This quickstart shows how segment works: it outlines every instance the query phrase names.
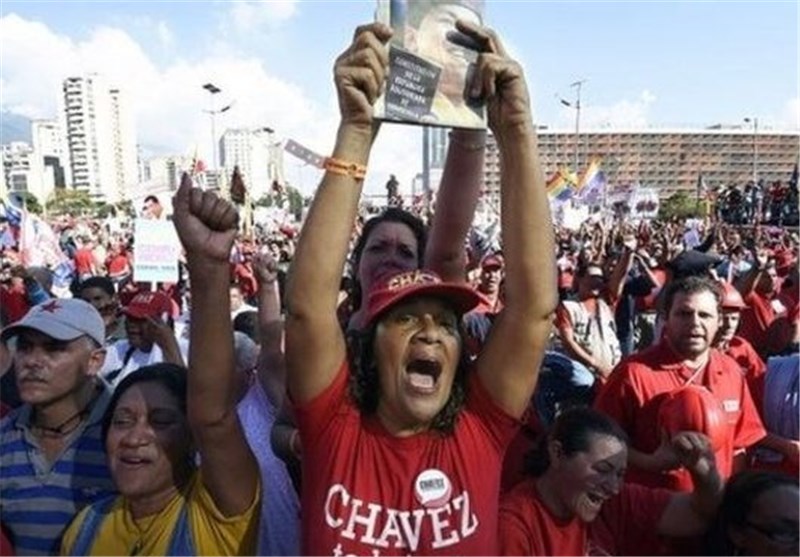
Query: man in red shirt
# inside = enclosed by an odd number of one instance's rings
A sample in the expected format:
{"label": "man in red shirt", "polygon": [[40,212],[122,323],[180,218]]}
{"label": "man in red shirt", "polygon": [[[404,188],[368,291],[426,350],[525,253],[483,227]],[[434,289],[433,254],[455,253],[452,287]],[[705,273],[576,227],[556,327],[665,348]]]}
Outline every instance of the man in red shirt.
{"label": "man in red shirt", "polygon": [[748,307],[743,313],[740,332],[741,336],[749,341],[762,355],[766,352],[769,345],[768,329],[774,320],[785,315],[788,309],[779,297],[779,280],[774,260],[770,260],[768,254],[760,250],[756,255],[755,263],[752,268],[737,285],[739,291]]}
{"label": "man in red shirt", "polygon": [[722,304],[721,324],[714,342],[713,346],[734,359],[740,366],[745,375],[747,383],[756,406],[762,416],[763,390],[763,380],[766,369],[764,362],[749,342],[736,334],[741,318],[742,311],[747,307],[738,291],[730,283],[722,283],[724,293]]}
{"label": "man in red shirt", "polygon": [[75,252],[74,259],[76,273],[80,281],[85,280],[90,277],[99,274],[93,253],[94,243],[89,237],[82,238],[80,249]]}
{"label": "man in red shirt", "polygon": [[484,298],[474,311],[478,313],[485,313],[494,314],[499,313],[502,308],[501,291],[501,284],[503,279],[504,267],[504,261],[502,255],[496,253],[492,253],[483,258],[481,265],[480,281],[477,287],[478,292],[481,293]]}
{"label": "man in red shirt", "polygon": [[678,466],[671,454],[658,420],[659,406],[668,394],[688,385],[698,385],[707,388],[720,402],[729,425],[726,438],[721,439],[716,458],[721,477],[728,478],[733,470],[734,452],[743,450],[764,438],[766,434],[740,367],[733,359],[711,347],[719,326],[719,307],[723,298],[719,285],[708,278],[688,277],[671,283],[665,293],[666,322],[662,339],[658,344],[621,362],[601,389],[595,402],[596,408],[607,413],[619,423],[631,438],[629,457],[629,477],[631,481],[651,486],[686,491],[692,488],[688,472]]}

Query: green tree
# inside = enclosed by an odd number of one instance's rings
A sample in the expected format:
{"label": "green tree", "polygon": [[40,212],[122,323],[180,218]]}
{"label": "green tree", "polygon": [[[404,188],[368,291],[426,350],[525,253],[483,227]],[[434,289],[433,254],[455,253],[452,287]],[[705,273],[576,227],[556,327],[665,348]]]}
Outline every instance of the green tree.
{"label": "green tree", "polygon": [[26,191],[21,191],[19,192],[13,192],[11,195],[17,198],[20,206],[24,206],[29,212],[36,214],[42,214],[43,209],[39,201],[33,193]]}
{"label": "green tree", "polygon": [[74,215],[84,215],[92,213],[95,208],[95,204],[88,193],[84,191],[69,189],[58,189],[51,195],[46,204],[48,212],[59,215],[65,214]]}
{"label": "green tree", "polygon": [[703,213],[702,208],[699,206],[695,197],[690,195],[684,191],[680,191],[675,193],[668,198],[660,202],[659,211],[658,215],[660,219],[669,219],[674,217],[683,218],[681,219],[701,217]]}

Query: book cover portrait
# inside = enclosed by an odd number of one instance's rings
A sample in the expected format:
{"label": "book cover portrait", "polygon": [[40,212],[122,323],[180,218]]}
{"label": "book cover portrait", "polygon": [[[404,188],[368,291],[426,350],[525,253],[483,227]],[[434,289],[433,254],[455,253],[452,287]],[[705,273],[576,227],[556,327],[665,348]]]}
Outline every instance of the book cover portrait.
{"label": "book cover portrait", "polygon": [[483,0],[379,0],[378,19],[394,28],[394,34],[390,47],[390,63],[385,92],[375,105],[376,117],[384,120],[451,127],[482,128],[486,127],[485,112],[483,104],[468,98],[468,88],[480,47],[456,29],[455,22],[460,19],[482,24]]}

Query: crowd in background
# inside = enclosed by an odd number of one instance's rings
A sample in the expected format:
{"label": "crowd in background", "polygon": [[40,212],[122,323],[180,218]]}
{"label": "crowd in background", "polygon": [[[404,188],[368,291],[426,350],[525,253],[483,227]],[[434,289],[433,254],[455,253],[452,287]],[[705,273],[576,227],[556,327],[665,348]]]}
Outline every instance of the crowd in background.
{"label": "crowd in background", "polygon": [[[799,232],[786,226],[732,225],[722,219],[629,221],[597,214],[573,230],[551,223],[524,77],[495,35],[471,24],[458,29],[487,47],[479,63],[480,95],[489,103],[489,124],[504,157],[500,219],[486,227],[473,224],[486,132],[453,130],[443,179],[432,218],[394,205],[376,212],[359,203],[373,137],[371,111],[391,30],[376,24],[358,29],[351,47],[337,60],[335,73],[342,120],[332,158],[349,164],[329,166],[304,222],[276,223],[242,233],[234,205],[183,180],[171,215],[183,247],[179,278],[175,283],[136,283],[132,221],[62,217],[50,223],[68,264],[65,270],[26,264],[14,218],[1,222],[0,363],[3,420],[0,424],[0,513],[5,554],[408,554],[798,554],[800,276],[798,270]],[[149,197],[140,209],[143,218],[167,219],[159,198]]]}

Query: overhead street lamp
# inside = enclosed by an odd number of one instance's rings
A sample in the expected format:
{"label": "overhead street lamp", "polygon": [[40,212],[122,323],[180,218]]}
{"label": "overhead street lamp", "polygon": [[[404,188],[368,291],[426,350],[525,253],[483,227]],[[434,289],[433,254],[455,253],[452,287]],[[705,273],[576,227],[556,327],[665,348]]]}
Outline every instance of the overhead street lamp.
{"label": "overhead street lamp", "polygon": [[583,79],[570,84],[570,87],[574,87],[576,90],[576,100],[572,103],[560,97],[560,102],[565,106],[577,109],[576,110],[575,139],[575,153],[574,172],[579,173],[579,163],[580,137],[579,133],[580,127],[580,115],[581,105],[580,101],[582,84],[589,80]]}
{"label": "overhead street lamp", "polygon": [[758,183],[758,175],[757,171],[758,159],[757,140],[758,126],[758,118],[756,117],[751,118],[747,117],[743,121],[747,123],[752,123],[753,128],[752,145],[753,152],[752,169],[752,180],[754,188]]}
{"label": "overhead street lamp", "polygon": [[215,109],[215,95],[221,92],[220,88],[211,83],[207,83],[201,87],[210,93],[210,109],[203,111],[210,115],[212,144],[212,167],[215,172],[218,168],[217,155],[217,147],[216,138],[215,119],[216,115],[226,112],[235,104],[232,102],[219,109]]}

